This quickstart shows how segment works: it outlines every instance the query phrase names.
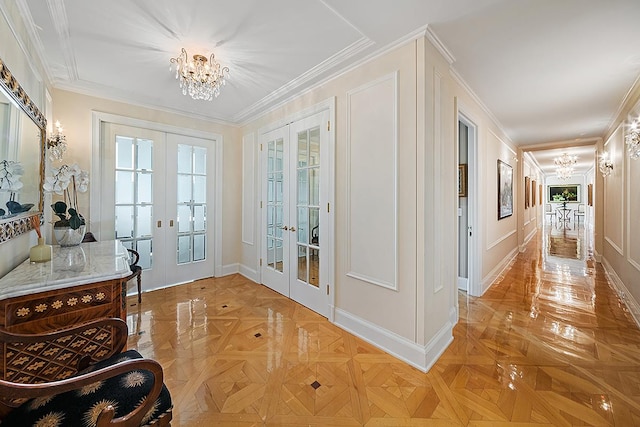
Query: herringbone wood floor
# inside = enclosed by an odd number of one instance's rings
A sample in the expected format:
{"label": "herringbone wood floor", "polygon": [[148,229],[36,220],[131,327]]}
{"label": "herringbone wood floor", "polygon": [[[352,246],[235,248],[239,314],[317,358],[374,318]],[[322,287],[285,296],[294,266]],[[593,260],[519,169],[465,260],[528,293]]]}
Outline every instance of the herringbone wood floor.
{"label": "herringbone wood floor", "polygon": [[141,306],[129,299],[130,347],[161,362],[175,404],[173,426],[492,426],[640,426],[640,331],[608,283],[601,266],[592,260],[586,240],[573,232],[551,228],[538,235],[480,299],[459,294],[460,316],[452,344],[426,375],[345,332],[309,310],[239,275],[205,280],[144,294]]}

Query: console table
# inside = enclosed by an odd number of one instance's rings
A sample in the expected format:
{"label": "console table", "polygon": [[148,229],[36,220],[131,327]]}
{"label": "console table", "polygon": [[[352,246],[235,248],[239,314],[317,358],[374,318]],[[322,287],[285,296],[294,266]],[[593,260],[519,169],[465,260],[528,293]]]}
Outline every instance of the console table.
{"label": "console table", "polygon": [[31,263],[28,259],[0,279],[0,328],[14,333],[31,333],[44,332],[101,317],[119,317],[126,321],[126,284],[123,279],[130,274],[127,251],[119,240],[84,243],[77,246],[69,247],[54,246],[52,260],[44,263]]}

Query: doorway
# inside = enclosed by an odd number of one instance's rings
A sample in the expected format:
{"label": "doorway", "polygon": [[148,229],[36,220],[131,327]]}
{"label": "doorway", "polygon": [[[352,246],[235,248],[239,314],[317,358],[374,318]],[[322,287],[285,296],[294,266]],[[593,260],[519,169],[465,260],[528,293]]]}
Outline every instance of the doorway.
{"label": "doorway", "polygon": [[458,119],[458,149],[459,179],[458,216],[458,289],[467,292],[471,295],[480,296],[480,290],[477,268],[479,264],[479,255],[475,245],[478,241],[477,218],[477,202],[478,198],[477,191],[477,172],[478,168],[476,160],[477,134],[476,125],[459,112]]}
{"label": "doorway", "polygon": [[330,111],[325,110],[260,135],[262,196],[261,201],[261,280],[263,284],[326,317],[329,313],[329,280],[330,264],[329,231],[331,163]]}
{"label": "doorway", "polygon": [[99,130],[97,146],[94,139],[94,164],[92,173],[100,178],[92,189],[91,230],[102,240],[118,239],[128,248],[136,250],[140,255],[139,263],[144,269],[143,289],[148,290],[214,276],[220,262],[218,221],[220,208],[219,185],[220,140],[213,134],[189,135],[181,133],[181,129],[109,115],[94,118],[94,124]]}

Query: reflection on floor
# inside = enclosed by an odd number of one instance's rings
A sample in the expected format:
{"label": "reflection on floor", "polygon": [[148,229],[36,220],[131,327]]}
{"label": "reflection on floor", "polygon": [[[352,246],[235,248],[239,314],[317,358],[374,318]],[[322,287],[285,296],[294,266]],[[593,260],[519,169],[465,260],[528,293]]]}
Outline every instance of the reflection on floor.
{"label": "reflection on floor", "polygon": [[347,333],[307,309],[238,275],[201,281],[144,294],[141,307],[130,298],[129,322],[132,333],[128,345],[161,362],[174,400],[174,426],[330,426],[507,426],[580,426],[593,425],[640,426],[640,331],[610,286],[601,266],[593,261],[589,240],[575,232],[568,236],[583,243],[582,258],[573,245],[555,244],[552,252],[548,238],[538,235],[480,299],[459,292],[460,320],[454,331],[454,341],[426,375]]}

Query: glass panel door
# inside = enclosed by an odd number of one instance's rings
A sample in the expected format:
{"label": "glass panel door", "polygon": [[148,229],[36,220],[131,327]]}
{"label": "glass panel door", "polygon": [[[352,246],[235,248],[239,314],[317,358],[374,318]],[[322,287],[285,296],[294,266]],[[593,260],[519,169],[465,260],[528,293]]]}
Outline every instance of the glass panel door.
{"label": "glass panel door", "polygon": [[288,128],[281,128],[265,135],[262,143],[263,157],[262,213],[263,230],[262,268],[262,282],[269,287],[287,296],[289,295],[288,277],[289,263],[287,258],[289,242],[289,235],[290,231],[286,209],[287,195],[285,191],[288,187],[287,181],[288,175],[287,147],[288,141]]}

